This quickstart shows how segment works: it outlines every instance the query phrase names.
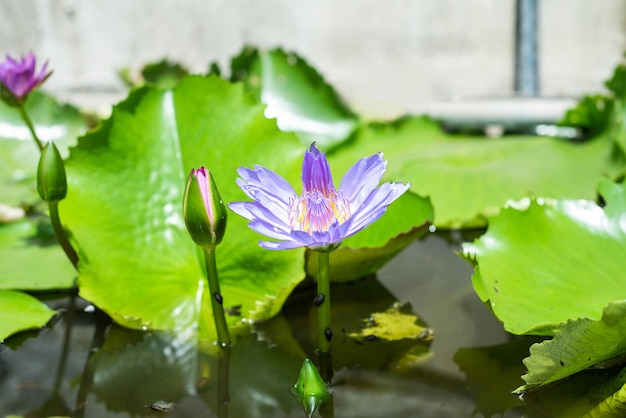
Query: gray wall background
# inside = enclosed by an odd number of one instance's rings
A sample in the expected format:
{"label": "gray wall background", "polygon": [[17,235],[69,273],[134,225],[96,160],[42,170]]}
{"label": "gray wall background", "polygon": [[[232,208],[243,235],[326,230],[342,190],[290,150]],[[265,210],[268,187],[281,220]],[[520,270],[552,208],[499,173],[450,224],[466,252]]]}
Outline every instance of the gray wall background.
{"label": "gray wall background", "polygon": [[[267,48],[279,46],[296,51],[319,69],[357,111],[368,116],[389,116],[407,112],[420,112],[427,103],[474,95],[504,95],[513,93],[515,0],[318,0],[314,1],[268,0],[0,0],[0,53],[19,54],[32,50],[43,59],[48,59],[55,73],[44,87],[61,98],[89,107],[106,107],[123,97],[124,88],[116,77],[116,70],[127,65],[137,69],[141,64],[165,57],[182,62],[194,71],[205,71],[211,61],[217,61],[224,68],[245,43]],[[541,94],[553,96],[576,96],[603,90],[602,84],[626,51],[626,2],[622,0],[540,0],[539,22]]]}

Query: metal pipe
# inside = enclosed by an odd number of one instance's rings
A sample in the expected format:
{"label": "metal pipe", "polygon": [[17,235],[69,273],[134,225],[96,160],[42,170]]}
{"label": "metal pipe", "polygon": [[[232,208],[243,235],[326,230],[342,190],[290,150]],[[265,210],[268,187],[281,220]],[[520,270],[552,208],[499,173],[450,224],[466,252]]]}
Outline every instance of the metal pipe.
{"label": "metal pipe", "polygon": [[538,0],[516,0],[516,23],[515,46],[515,90],[518,95],[525,96],[539,96],[538,52],[537,23],[538,7]]}

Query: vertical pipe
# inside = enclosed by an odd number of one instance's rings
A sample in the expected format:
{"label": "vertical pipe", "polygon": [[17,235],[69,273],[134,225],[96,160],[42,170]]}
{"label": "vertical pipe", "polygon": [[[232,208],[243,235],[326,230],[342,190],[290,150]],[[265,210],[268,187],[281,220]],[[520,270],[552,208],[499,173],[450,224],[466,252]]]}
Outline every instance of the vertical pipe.
{"label": "vertical pipe", "polygon": [[537,96],[539,92],[538,53],[537,30],[537,18],[538,0],[516,0],[516,19],[515,54],[515,90],[518,95],[527,96]]}

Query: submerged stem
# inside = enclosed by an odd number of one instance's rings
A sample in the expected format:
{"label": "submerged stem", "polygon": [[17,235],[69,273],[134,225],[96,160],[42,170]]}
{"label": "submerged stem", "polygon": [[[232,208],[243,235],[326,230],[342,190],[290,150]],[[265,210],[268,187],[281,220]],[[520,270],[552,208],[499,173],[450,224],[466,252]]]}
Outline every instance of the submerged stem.
{"label": "submerged stem", "polygon": [[78,256],[76,252],[69,241],[60,221],[58,209],[58,201],[48,202],[51,223],[57,239],[67,256],[77,270],[78,260]]}
{"label": "submerged stem", "polygon": [[38,147],[40,152],[43,150],[43,146],[34,129],[34,127],[30,118],[25,110],[24,105],[20,104],[21,105],[17,106],[20,112],[20,114],[22,118],[26,124],[35,142]]}
{"label": "submerged stem", "polygon": [[110,318],[103,312],[96,308],[95,315],[96,324],[88,356],[86,360],[78,389],[75,408],[74,418],[84,418],[87,404],[87,398],[93,384],[96,367],[96,363],[93,356],[97,353],[104,343],[107,329],[111,324]]}
{"label": "submerged stem", "polygon": [[211,301],[216,328],[217,330],[219,346],[228,346],[231,344],[231,340],[226,322],[223,306],[223,301],[220,289],[217,270],[215,254],[215,248],[204,248],[205,261]]}
{"label": "submerged stem", "polygon": [[320,352],[330,352],[330,342],[332,338],[330,302],[329,254],[330,252],[318,251],[318,260],[317,295],[315,304],[318,311],[318,344]]}
{"label": "submerged stem", "polygon": [[65,317],[65,331],[61,355],[54,385],[54,393],[59,395],[62,380],[64,375],[71,340],[73,324],[74,324],[74,311],[75,307],[76,293],[72,293],[69,302]]}
{"label": "submerged stem", "polygon": [[230,399],[229,390],[230,356],[230,346],[223,346],[218,358],[218,385],[217,392],[218,396],[217,400],[218,404],[217,411],[218,418],[228,418],[229,415],[228,410]]}

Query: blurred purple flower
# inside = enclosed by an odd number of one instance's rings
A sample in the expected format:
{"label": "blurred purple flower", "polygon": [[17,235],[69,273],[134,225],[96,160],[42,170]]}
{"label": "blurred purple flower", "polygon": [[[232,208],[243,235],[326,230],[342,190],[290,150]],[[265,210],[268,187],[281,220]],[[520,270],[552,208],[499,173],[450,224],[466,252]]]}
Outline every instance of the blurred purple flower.
{"label": "blurred purple flower", "polygon": [[14,59],[7,55],[5,62],[0,63],[0,81],[12,94],[19,101],[23,100],[29,93],[40,85],[50,76],[51,72],[46,73],[47,65],[47,61],[37,75],[36,73],[36,59],[33,53],[29,52],[26,56],[22,56],[20,61]]}
{"label": "blurred purple flower", "polygon": [[278,250],[305,247],[316,250],[330,251],[338,247],[344,239],[356,233],[381,217],[389,205],[409,188],[411,184],[393,183],[385,183],[377,187],[386,167],[382,152],[360,159],[345,175],[338,190],[334,187],[330,170],[325,154],[320,152],[313,143],[305,153],[302,168],[302,178],[303,186],[302,195],[298,196],[289,183],[274,172],[257,164],[254,170],[242,167],[238,171],[237,184],[254,202],[236,202],[228,204],[231,210],[250,221],[249,227],[257,232],[280,241],[259,241],[260,245],[265,248]]}

